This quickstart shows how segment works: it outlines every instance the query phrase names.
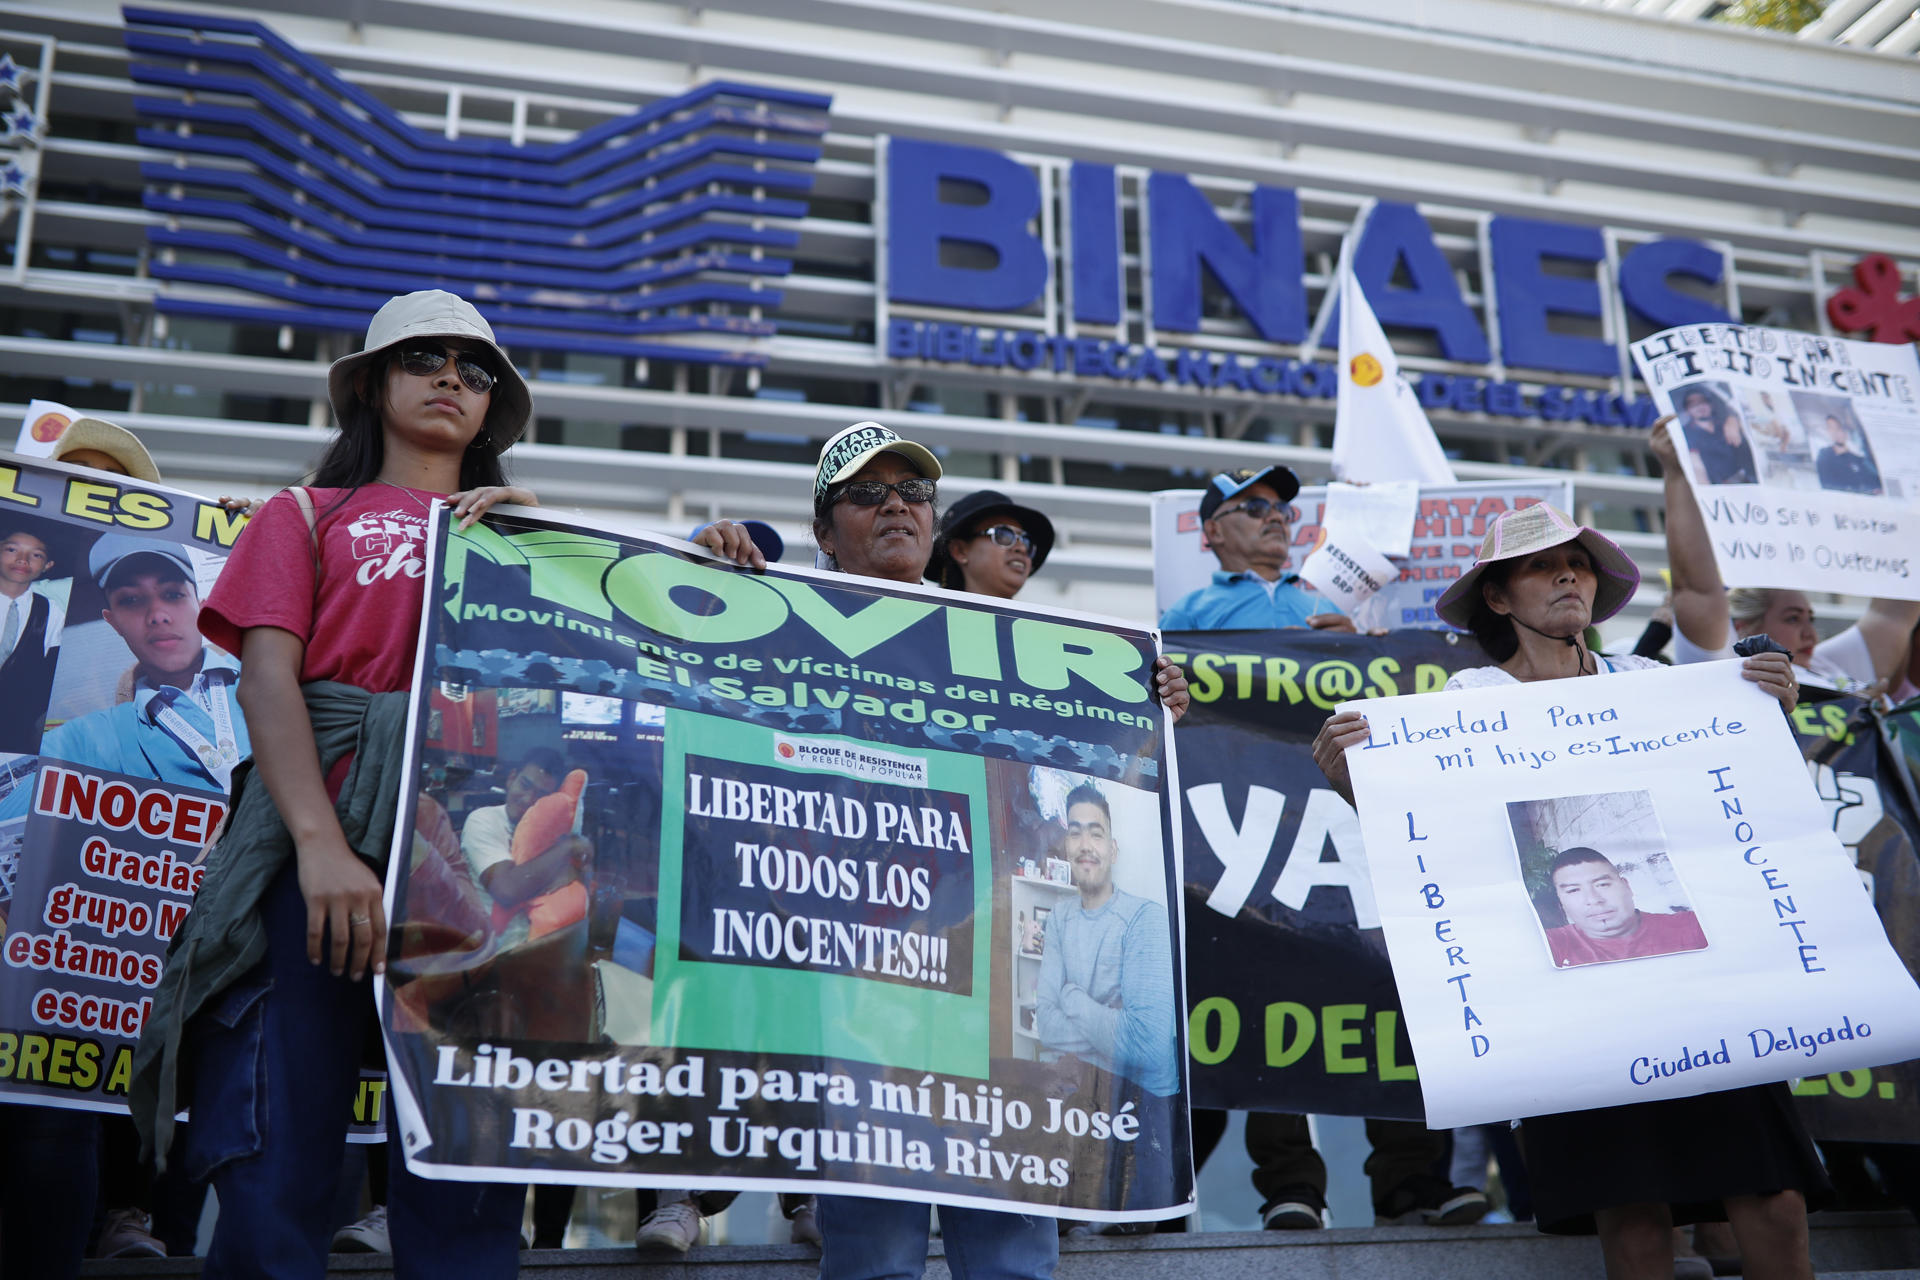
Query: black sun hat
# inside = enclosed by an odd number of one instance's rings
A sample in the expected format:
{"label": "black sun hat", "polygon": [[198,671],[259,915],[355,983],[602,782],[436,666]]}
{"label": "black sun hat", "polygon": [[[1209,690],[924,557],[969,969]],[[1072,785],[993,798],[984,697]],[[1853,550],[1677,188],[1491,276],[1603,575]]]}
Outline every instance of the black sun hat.
{"label": "black sun hat", "polygon": [[1033,541],[1032,571],[1038,573],[1056,540],[1051,520],[1038,510],[1017,504],[1001,492],[981,489],[960,499],[944,511],[935,536],[925,578],[948,589],[960,589],[964,583],[960,570],[949,554],[949,544],[953,537],[982,522],[982,517],[1002,513],[1016,517]]}

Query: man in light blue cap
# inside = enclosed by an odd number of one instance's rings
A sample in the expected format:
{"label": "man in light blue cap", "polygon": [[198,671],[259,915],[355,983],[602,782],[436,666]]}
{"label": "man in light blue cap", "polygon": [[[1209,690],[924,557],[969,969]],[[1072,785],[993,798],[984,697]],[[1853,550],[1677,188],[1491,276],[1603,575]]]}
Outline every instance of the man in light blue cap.
{"label": "man in light blue cap", "polygon": [[1297,475],[1283,465],[1243,468],[1211,476],[1198,509],[1207,544],[1221,565],[1209,584],[1179,599],[1160,619],[1161,630],[1249,630],[1307,626],[1317,629],[1353,632],[1355,624],[1293,574],[1284,573],[1291,555],[1291,521],[1297,513],[1290,504],[1301,488]]}
{"label": "man in light blue cap", "polygon": [[[40,747],[43,758],[225,795],[233,767],[250,753],[249,736],[235,692],[240,667],[233,658],[207,645],[196,628],[200,604],[192,561],[179,543],[109,532],[95,542],[88,555],[89,574],[107,597],[102,617],[125,642],[136,660],[115,705],[77,718],[47,732]],[[0,804],[0,820],[25,812],[30,790],[21,787]]]}

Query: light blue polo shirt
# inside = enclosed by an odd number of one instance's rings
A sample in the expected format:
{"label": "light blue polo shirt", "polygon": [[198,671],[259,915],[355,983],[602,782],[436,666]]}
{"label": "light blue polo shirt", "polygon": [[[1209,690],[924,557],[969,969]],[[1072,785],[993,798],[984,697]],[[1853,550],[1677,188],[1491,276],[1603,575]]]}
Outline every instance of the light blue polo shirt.
{"label": "light blue polo shirt", "polygon": [[1298,575],[1285,575],[1272,585],[1250,571],[1230,572],[1216,569],[1210,585],[1191,592],[1169,608],[1159,621],[1161,630],[1259,630],[1307,626],[1307,619],[1314,614],[1340,612],[1331,602],[1299,584]]}

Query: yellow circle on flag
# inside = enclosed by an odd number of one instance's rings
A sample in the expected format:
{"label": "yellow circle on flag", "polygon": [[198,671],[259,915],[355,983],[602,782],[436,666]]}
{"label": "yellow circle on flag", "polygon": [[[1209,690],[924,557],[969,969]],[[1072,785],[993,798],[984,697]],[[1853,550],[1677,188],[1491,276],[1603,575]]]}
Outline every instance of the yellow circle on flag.
{"label": "yellow circle on flag", "polygon": [[1373,355],[1363,352],[1353,358],[1350,364],[1350,374],[1354,383],[1363,387],[1370,387],[1380,382],[1383,376],[1383,367]]}

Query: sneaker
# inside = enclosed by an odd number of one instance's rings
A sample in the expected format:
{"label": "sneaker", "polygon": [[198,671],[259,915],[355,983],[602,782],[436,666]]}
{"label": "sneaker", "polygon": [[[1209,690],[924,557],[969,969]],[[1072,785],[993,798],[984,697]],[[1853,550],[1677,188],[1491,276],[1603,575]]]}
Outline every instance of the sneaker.
{"label": "sneaker", "polygon": [[1275,1199],[1261,1209],[1263,1230],[1289,1230],[1320,1229],[1324,1227],[1324,1201],[1320,1193],[1310,1186],[1286,1187]]}
{"label": "sneaker", "polygon": [[1376,1226],[1403,1225],[1458,1226],[1476,1223],[1486,1216],[1492,1205],[1483,1191],[1467,1187],[1452,1187],[1442,1177],[1411,1179],[1392,1194],[1386,1206],[1376,1206]]}
{"label": "sneaker", "polygon": [[133,1208],[110,1210],[106,1215],[92,1254],[95,1259],[133,1258],[147,1257],[162,1258],[167,1256],[167,1248],[151,1233],[151,1220],[146,1212]]}
{"label": "sneaker", "polygon": [[392,1250],[389,1235],[386,1205],[376,1205],[360,1220],[342,1227],[333,1236],[330,1248],[332,1253],[350,1253],[390,1254]]}
{"label": "sneaker", "polygon": [[684,1254],[702,1239],[704,1217],[692,1202],[683,1200],[661,1206],[649,1215],[639,1228],[634,1243],[639,1250],[662,1249]]}
{"label": "sneaker", "polygon": [[810,1198],[789,1217],[791,1243],[819,1248],[823,1245],[823,1238],[818,1225],[814,1200]]}

